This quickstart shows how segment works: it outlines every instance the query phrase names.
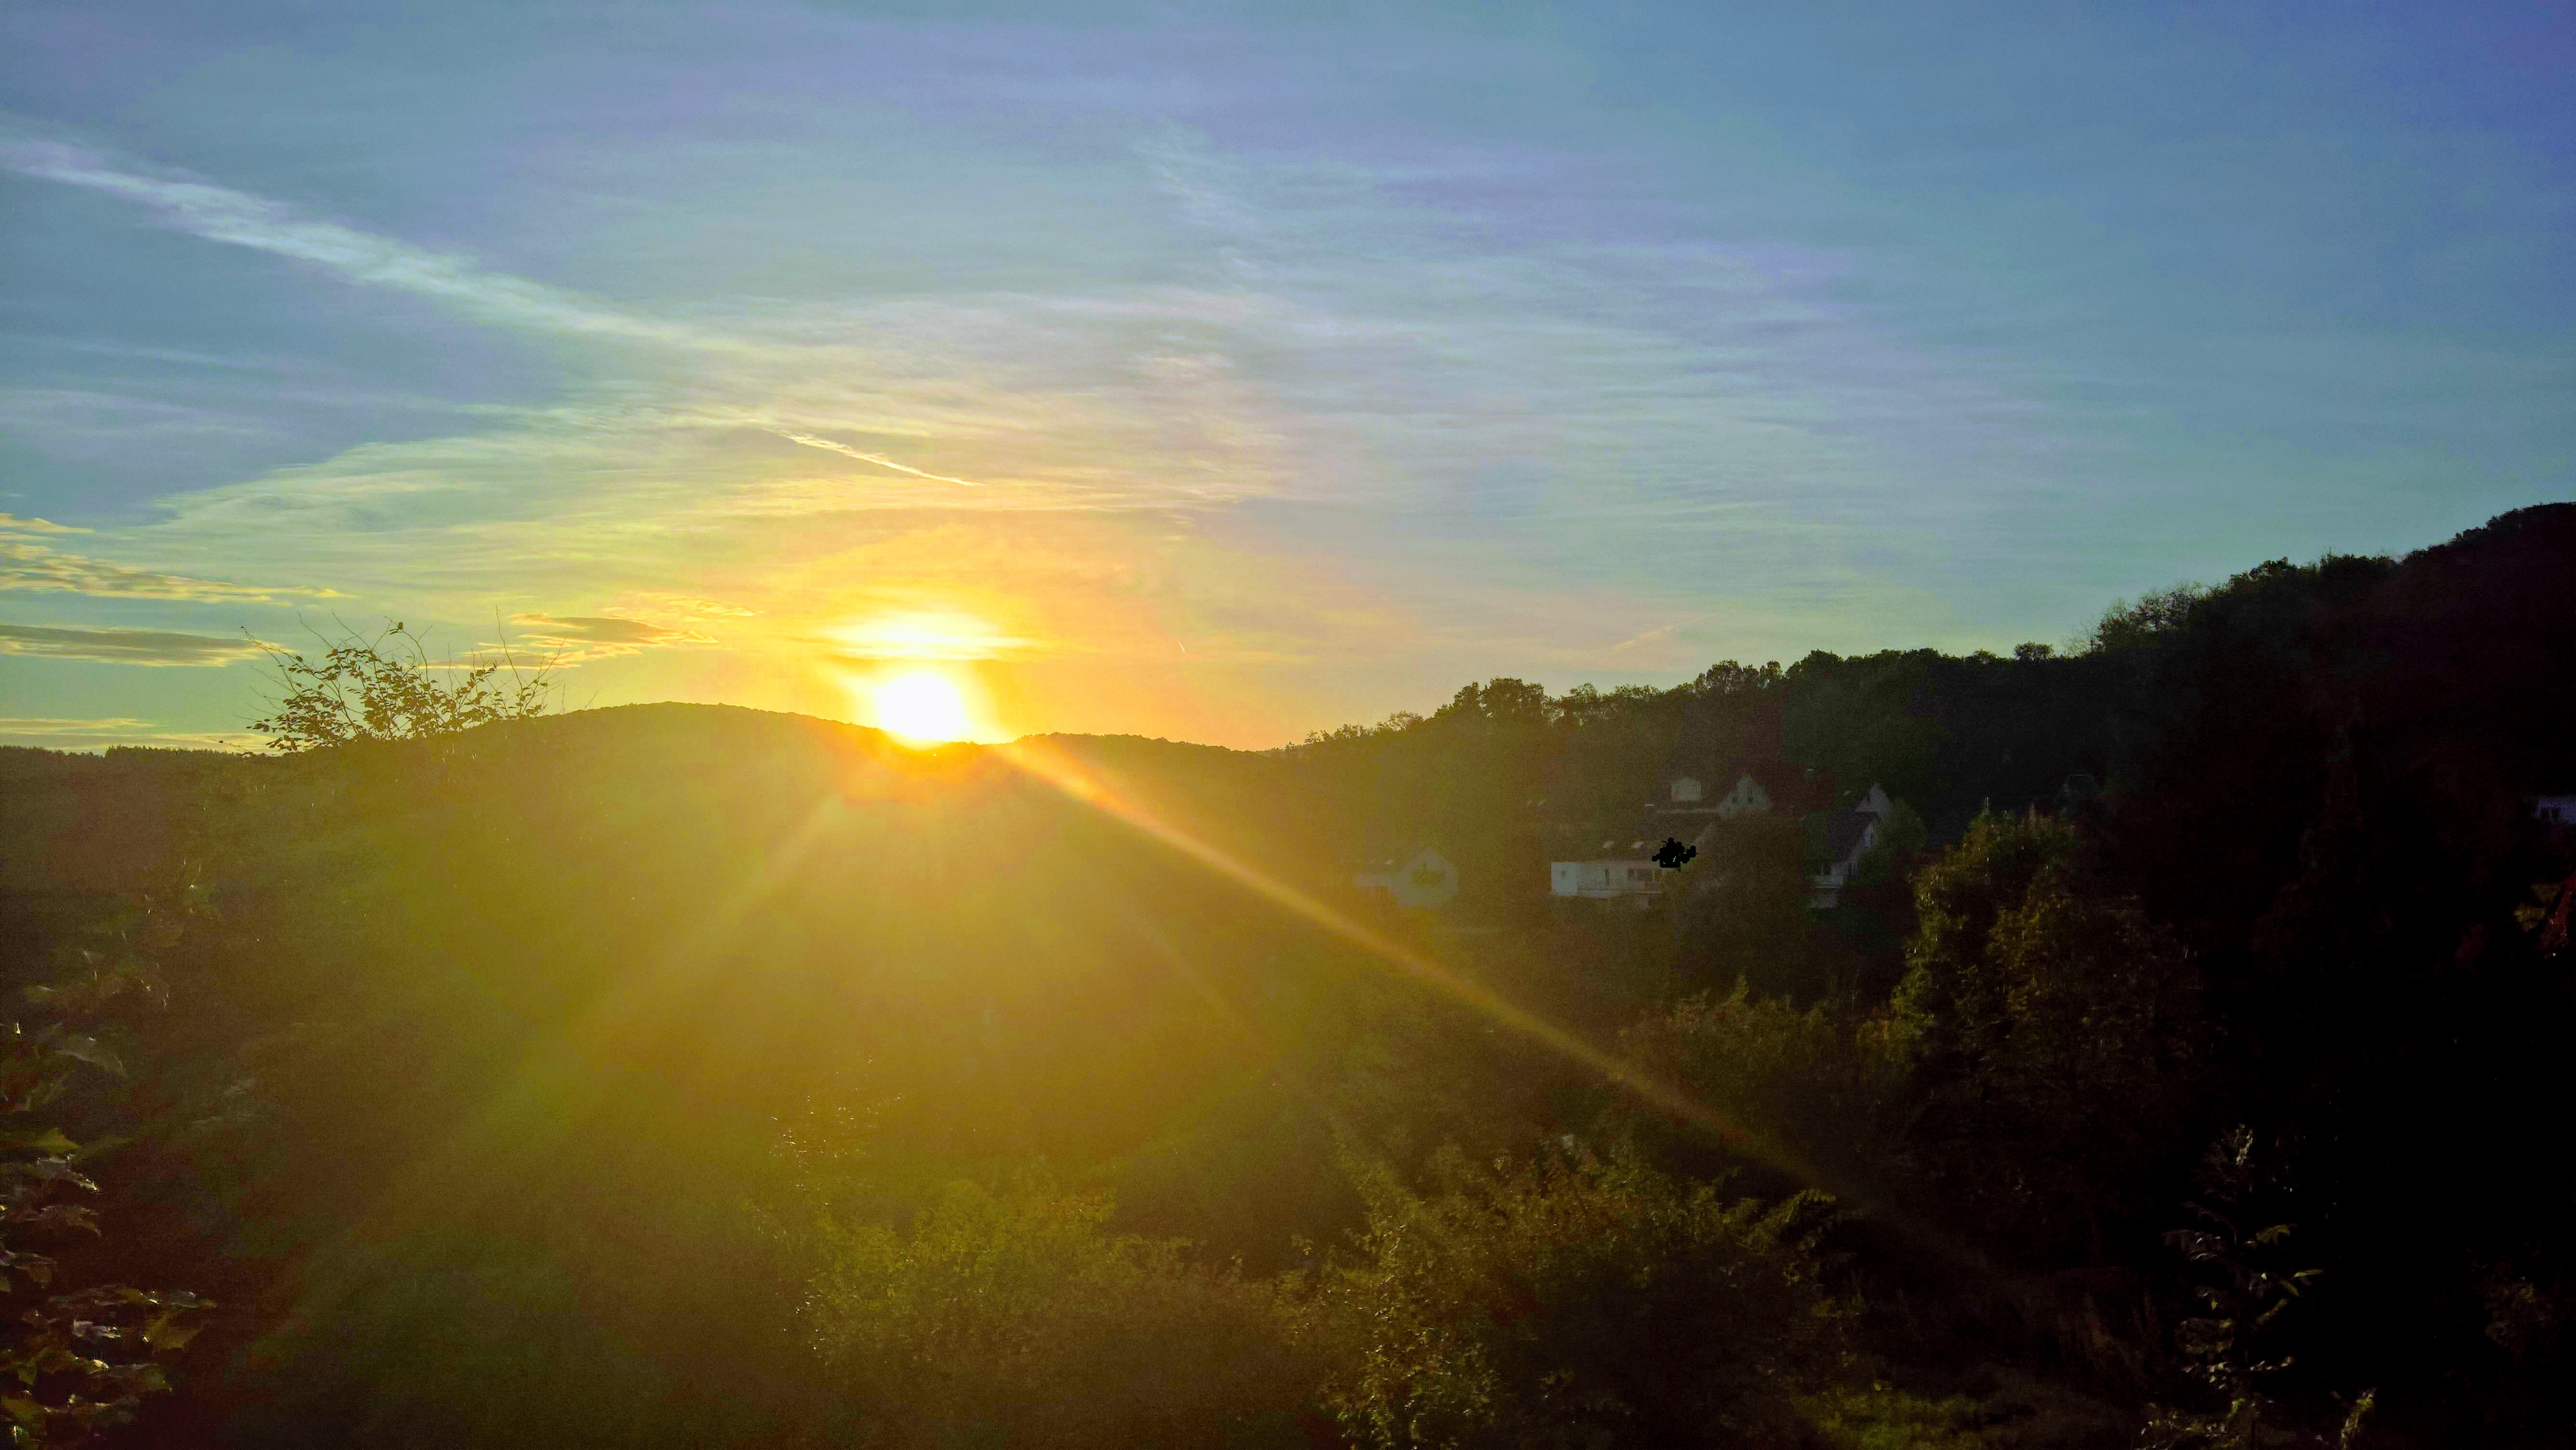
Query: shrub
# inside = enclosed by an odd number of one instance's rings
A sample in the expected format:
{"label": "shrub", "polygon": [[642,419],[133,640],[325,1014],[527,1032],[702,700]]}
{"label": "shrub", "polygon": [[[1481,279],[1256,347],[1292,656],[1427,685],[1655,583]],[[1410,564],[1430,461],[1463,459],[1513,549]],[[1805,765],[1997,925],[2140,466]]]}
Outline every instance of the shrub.
{"label": "shrub", "polygon": [[546,712],[553,686],[547,666],[524,671],[506,649],[498,659],[432,661],[419,635],[398,622],[372,638],[345,629],[338,640],[323,639],[326,649],[320,660],[269,645],[267,652],[281,696],[274,702],[274,714],[252,723],[250,729],[268,736],[267,749],[296,752],[369,741],[440,740],[482,725],[536,717]]}
{"label": "shrub", "polygon": [[[1660,1078],[1673,1082],[1744,1135],[1739,1155],[1796,1171],[1805,1185],[1820,1175],[1846,1194],[1883,1176],[1905,1116],[1906,1042],[1885,1016],[1856,1018],[1821,1006],[1803,1010],[1779,999],[1754,996],[1741,981],[1728,996],[1696,996],[1632,1027],[1622,1036],[1626,1054]],[[1637,1130],[1650,1133],[1665,1119],[1641,1119]]]}
{"label": "shrub", "polygon": [[1223,1445],[1290,1431],[1310,1383],[1282,1336],[1273,1292],[1226,1269],[1193,1265],[1183,1243],[1105,1233],[1106,1197],[1063,1193],[1034,1172],[997,1189],[956,1181],[901,1223],[830,1223],[820,1229],[821,1264],[804,1309],[812,1345],[849,1393],[854,1413],[882,1443],[907,1446],[979,1443],[1071,1447]]}
{"label": "shrub", "polygon": [[1381,1167],[1356,1172],[1370,1211],[1353,1260],[1329,1265],[1301,1306],[1303,1331],[1334,1367],[1323,1401],[1351,1437],[1377,1447],[1801,1444],[1796,1396],[1841,1362],[1843,1304],[1827,1291],[1814,1246],[1823,1200],[1806,1194],[1776,1205],[1722,1199],[1715,1184],[1683,1184],[1624,1156],[1605,1163],[1579,1154],[1475,1168],[1452,1149],[1433,1161],[1434,1191],[1417,1195]]}

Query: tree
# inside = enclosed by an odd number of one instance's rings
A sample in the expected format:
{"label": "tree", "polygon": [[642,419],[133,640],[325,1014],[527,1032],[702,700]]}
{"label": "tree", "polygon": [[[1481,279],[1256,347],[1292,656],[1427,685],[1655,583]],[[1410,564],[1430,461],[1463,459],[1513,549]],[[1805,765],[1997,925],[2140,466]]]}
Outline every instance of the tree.
{"label": "tree", "polygon": [[[1694,996],[1636,1023],[1621,1034],[1622,1051],[1652,1076],[1682,1086],[1693,1100],[1716,1112],[1737,1135],[1724,1139],[1730,1160],[1748,1166],[1759,1186],[1776,1180],[1793,1189],[1814,1182],[1832,1186],[1848,1200],[1890,1200],[1901,1188],[1892,1171],[1907,1115],[1906,1044],[1884,1015],[1861,1017],[1823,1005],[1800,1007],[1776,997],[1755,996],[1740,981],[1730,994]],[[1702,1134],[1659,1115],[1639,1114],[1624,1128],[1627,1136],[1666,1152],[1699,1156]]]}
{"label": "tree", "polygon": [[431,660],[423,637],[397,622],[371,638],[346,629],[336,642],[324,636],[325,651],[318,660],[274,646],[266,647],[282,696],[274,704],[275,714],[253,722],[249,728],[269,736],[268,750],[298,752],[365,741],[444,739],[478,726],[542,715],[551,703],[552,679],[546,665],[524,672],[505,645],[499,659]]}
{"label": "tree", "polygon": [[1804,832],[1798,821],[1770,812],[1757,812],[1721,823],[1709,835],[1707,849],[1687,869],[1676,892],[1685,935],[1685,968],[1702,985],[1723,989],[1742,979],[1757,993],[1811,1000],[1823,990],[1825,971],[1808,903],[1813,891]]}
{"label": "tree", "polygon": [[[2192,1292],[2202,1311],[2178,1324],[2174,1337],[2188,1376],[2204,1385],[2218,1412],[2156,1409],[2141,1442],[2152,1450],[2242,1450],[2283,1445],[2324,1447],[2323,1436],[2301,1436],[2265,1422],[2280,1418],[2263,1385],[2293,1364],[2281,1322],[2321,1270],[2289,1267],[2295,1261],[2285,1249],[2296,1227],[2287,1221],[2258,1227],[2289,1188],[2277,1168],[2265,1163],[2252,1132],[2239,1125],[2209,1147],[2199,1175],[2206,1201],[2186,1205],[2202,1226],[2164,1235],[2202,1277]],[[2334,1444],[2348,1450],[2375,1405],[2375,1391],[2365,1391],[2348,1402]]]}
{"label": "tree", "polygon": [[2154,1134],[2169,1130],[2195,1047],[2196,981],[2188,956],[2133,903],[2106,889],[2083,868],[2074,827],[2035,813],[2021,817],[1979,816],[1964,842],[1921,871],[1916,888],[1919,925],[1893,1005],[1898,1022],[1916,1043],[1915,1090],[1925,1110],[1919,1126],[1935,1178],[1946,1180],[1959,1213],[2025,1255],[2080,1249],[2064,1239],[2078,1225],[2100,1232],[2100,1211],[2121,1206],[2125,1180],[2156,1161]]}

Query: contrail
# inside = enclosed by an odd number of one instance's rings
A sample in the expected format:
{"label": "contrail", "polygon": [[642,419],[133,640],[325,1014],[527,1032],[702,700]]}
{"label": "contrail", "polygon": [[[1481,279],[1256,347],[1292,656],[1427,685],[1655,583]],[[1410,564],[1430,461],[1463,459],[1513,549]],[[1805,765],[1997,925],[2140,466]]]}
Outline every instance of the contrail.
{"label": "contrail", "polygon": [[929,473],[880,456],[867,453],[833,440],[796,432],[781,432],[777,435],[799,444],[840,454],[848,457],[933,481],[945,482],[970,487],[983,487],[979,482]]}
{"label": "contrail", "polygon": [[1644,644],[1673,636],[1680,629],[1714,617],[1713,613],[1704,613],[1651,629],[1608,647],[1610,653],[1623,653]]}
{"label": "contrail", "polygon": [[206,240],[254,249],[316,265],[350,280],[444,300],[496,321],[545,331],[603,336],[702,351],[747,351],[743,344],[687,326],[628,314],[590,298],[480,267],[468,258],[433,251],[307,215],[275,200],[202,181],[144,174],[80,145],[25,136],[0,123],[0,168],[110,195],[150,208],[169,225]]}

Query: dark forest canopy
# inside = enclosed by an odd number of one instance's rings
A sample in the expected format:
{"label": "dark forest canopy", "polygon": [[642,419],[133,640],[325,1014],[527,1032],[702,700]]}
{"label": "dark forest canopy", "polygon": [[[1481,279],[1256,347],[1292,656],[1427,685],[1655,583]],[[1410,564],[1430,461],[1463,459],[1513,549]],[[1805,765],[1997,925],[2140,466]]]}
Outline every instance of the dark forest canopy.
{"label": "dark forest canopy", "polygon": [[[2576,505],[2547,505],[2403,558],[2286,560],[2115,607],[2076,646],[1957,657],[1921,650],[1713,669],[1669,691],[1469,684],[1443,707],[1264,753],[1087,737],[911,752],[861,728],[718,707],[638,705],[280,756],[0,751],[0,946],[13,988],[90,984],[21,1007],[13,1171],[96,1210],[99,1233],[56,1233],[54,1282],[11,1278],[12,1310],[105,1285],[214,1301],[114,1358],[169,1374],[119,1443],[262,1445],[1919,1445],[2565,1445],[2576,1180],[2546,1126],[2568,1102],[2570,841],[2532,808],[2576,783]],[[1672,772],[1781,781],[1783,808],[1715,830],[1652,910],[1608,912],[1547,896],[1550,832],[1631,818]],[[1829,909],[1811,905],[1805,812],[1843,806],[1875,783],[1910,809]],[[1459,863],[1462,895],[1442,914],[1399,912],[1351,890],[1352,862],[1426,843]],[[28,1252],[47,1228],[12,1209],[6,1248]]]}

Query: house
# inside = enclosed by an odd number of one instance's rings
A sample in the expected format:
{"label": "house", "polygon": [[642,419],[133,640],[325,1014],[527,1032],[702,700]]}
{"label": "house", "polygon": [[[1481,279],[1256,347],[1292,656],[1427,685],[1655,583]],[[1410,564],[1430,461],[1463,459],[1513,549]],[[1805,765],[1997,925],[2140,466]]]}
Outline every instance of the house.
{"label": "house", "polygon": [[1648,907],[1660,896],[1667,872],[1651,855],[1665,837],[1648,840],[1641,837],[1600,840],[1596,848],[1581,851],[1581,859],[1557,859],[1550,862],[1550,891],[1554,897],[1599,900],[1632,899],[1638,910]]}
{"label": "house", "polygon": [[1551,863],[1551,893],[1558,897],[1602,900],[1634,897],[1641,910],[1660,894],[1664,870],[1649,856],[1626,856]]}
{"label": "house", "polygon": [[[1722,770],[1707,768],[1707,757],[1678,749],[1665,765],[1663,799],[1648,799],[1633,824],[1582,823],[1559,826],[1551,832],[1550,891],[1555,898],[1632,899],[1641,910],[1660,897],[1672,872],[1653,857],[1667,839],[1702,849],[1717,823],[1756,811],[1796,810],[1830,788],[1830,777],[1806,768],[1773,761],[1753,761]],[[1724,796],[1710,799],[1711,782],[1732,782]]]}
{"label": "house", "polygon": [[1874,784],[1851,809],[1825,814],[1822,823],[1822,854],[1827,866],[1812,878],[1811,908],[1830,908],[1838,903],[1840,890],[1851,881],[1862,858],[1879,843],[1883,826],[1895,805],[1880,785]]}
{"label": "house", "polygon": [[[1714,771],[1694,762],[1689,753],[1678,750],[1664,768],[1665,800],[1648,804],[1654,816],[1732,819],[1748,813],[1775,810],[1803,813],[1830,802],[1830,774],[1776,760],[1752,760]],[[1711,800],[1712,787],[1725,783],[1725,793]]]}
{"label": "house", "polygon": [[1720,818],[1730,820],[1745,814],[1771,810],[1773,802],[1771,794],[1752,773],[1746,772],[1739,775],[1731,789],[1715,808]]}
{"label": "house", "polygon": [[1458,893],[1458,868],[1435,849],[1426,846],[1403,858],[1380,861],[1354,875],[1353,886],[1364,893],[1383,893],[1396,904],[1411,909],[1438,910],[1449,904]]}

